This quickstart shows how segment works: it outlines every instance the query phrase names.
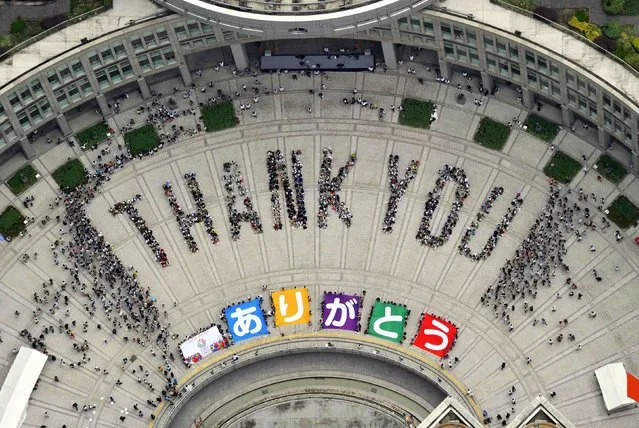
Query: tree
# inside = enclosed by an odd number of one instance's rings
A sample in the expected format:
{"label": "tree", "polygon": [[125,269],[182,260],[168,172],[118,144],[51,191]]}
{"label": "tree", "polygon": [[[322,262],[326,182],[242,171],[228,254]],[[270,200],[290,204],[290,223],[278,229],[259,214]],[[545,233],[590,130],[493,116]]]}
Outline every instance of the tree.
{"label": "tree", "polygon": [[616,40],[620,38],[623,30],[621,24],[617,21],[610,21],[605,24],[602,28],[604,35],[609,38]]}
{"label": "tree", "polygon": [[26,23],[22,17],[20,16],[19,16],[11,23],[10,32],[13,35],[20,35],[25,31],[26,27]]}
{"label": "tree", "polygon": [[545,7],[543,7],[539,6],[541,7],[536,7],[534,10],[535,18],[541,17],[553,22],[557,22],[558,18],[558,14],[556,10],[556,9]]}
{"label": "tree", "polygon": [[639,70],[639,53],[631,53],[631,54],[625,57],[624,60],[625,61],[634,68],[638,70]]}
{"label": "tree", "polygon": [[603,0],[603,8],[605,13],[610,15],[614,15],[621,14],[624,10],[625,0]]}
{"label": "tree", "polygon": [[594,40],[594,43],[606,50],[610,52],[615,52],[617,44],[616,40],[612,39],[609,38],[603,35],[598,37]]}

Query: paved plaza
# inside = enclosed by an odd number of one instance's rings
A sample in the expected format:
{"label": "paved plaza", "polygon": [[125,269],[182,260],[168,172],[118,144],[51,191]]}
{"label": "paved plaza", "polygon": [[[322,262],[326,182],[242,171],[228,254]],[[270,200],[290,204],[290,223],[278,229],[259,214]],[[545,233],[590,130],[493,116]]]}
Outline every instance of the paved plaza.
{"label": "paved plaza", "polygon": [[[458,75],[448,86],[434,81],[435,75],[418,66],[418,75],[407,74],[408,61],[397,72],[348,73],[292,77],[292,73],[251,76],[234,75],[229,68],[203,70],[189,99],[179,77],[151,85],[164,103],[173,96],[183,110],[211,98],[218,88],[227,94],[241,93],[234,101],[241,123],[235,128],[217,133],[184,134],[153,156],[133,161],[114,174],[86,209],[88,216],[126,266],[132,265],[143,288],[148,287],[176,338],[169,349],[178,356],[177,343],[219,320],[222,308],[251,296],[264,295],[280,288],[307,286],[311,300],[311,325],[277,328],[268,320],[272,336],[319,332],[323,291],[367,295],[361,318],[367,320],[374,298],[398,302],[412,311],[406,330],[408,339],[415,336],[419,314],[430,311],[454,322],[460,331],[448,363],[419,350],[419,357],[471,391],[477,406],[492,415],[521,410],[538,395],[546,396],[574,425],[595,428],[636,426],[637,408],[607,416],[593,370],[610,362],[623,361],[627,370],[639,376],[639,249],[633,242],[639,228],[626,230],[622,241],[615,241],[615,227],[588,231],[582,240],[566,235],[568,273],[558,270],[551,287],[540,288],[532,310],[511,312],[512,329],[479,300],[520,245],[548,200],[549,184],[542,170],[557,148],[592,166],[602,153],[593,143],[597,137],[579,128],[575,134],[563,129],[550,145],[515,127],[501,153],[486,149],[471,141],[482,115],[504,122],[526,117],[513,92],[504,86],[495,96],[483,97],[483,106],[472,103],[473,95],[457,89]],[[31,314],[35,309],[34,296],[50,278],[58,285],[70,275],[55,264],[50,247],[57,239],[66,239],[66,226],[52,221],[42,227],[40,219],[62,214],[62,208],[49,207],[60,194],[50,172],[75,156],[92,172],[105,143],[94,150],[46,143],[46,136],[33,144],[39,155],[31,164],[44,176],[19,199],[4,185],[0,186],[0,208],[12,204],[37,221],[29,227],[29,236],[0,243],[0,331],[0,372],[4,377],[13,360],[12,349],[26,343],[19,333],[26,328],[37,337],[46,326],[56,326],[56,334],[47,335],[47,348],[59,359],[46,365],[29,407],[25,427],[144,427],[155,410],[151,405],[166,382],[158,367],[164,365],[157,346],[123,340],[137,333],[96,328],[96,324],[110,325],[101,309],[89,316],[81,293],[69,292],[70,306],[45,312],[37,326]],[[471,187],[449,241],[437,248],[424,247],[415,239],[429,194],[444,164],[465,169]],[[267,152],[279,149],[288,156],[292,150],[301,150],[309,229],[289,227],[274,231],[266,162]],[[352,226],[348,229],[331,209],[326,230],[317,228],[318,180],[324,147],[333,148],[333,175],[356,152],[357,162],[341,187],[341,198],[352,211]],[[524,197],[521,209],[488,259],[477,262],[458,253],[459,241],[494,186],[503,186],[504,192],[480,226],[471,245],[475,249],[489,237],[516,193]],[[162,187],[169,180],[179,203],[190,213],[196,209],[183,177],[195,171],[220,241],[214,246],[201,224],[191,229],[200,251],[193,254],[185,243]],[[265,230],[259,235],[243,222],[239,240],[231,241],[224,187],[224,163],[236,161]],[[574,199],[579,188],[609,203],[622,193],[639,205],[639,179],[630,173],[618,186],[598,179],[592,168],[584,168],[560,193]],[[393,234],[381,232],[388,199],[388,156],[398,154],[400,174],[412,160],[419,160],[418,172],[400,202]],[[155,262],[152,252],[126,215],[111,216],[110,207],[141,194],[136,206],[171,262],[165,269]],[[405,96],[435,101],[439,116],[428,131],[399,126],[397,109]],[[145,119],[135,111],[145,103],[133,90],[119,112],[107,121],[117,131],[109,153],[111,157],[123,143],[122,131],[132,118],[137,128]],[[82,367],[61,366],[60,359],[76,361],[80,358],[66,334],[57,334],[58,321],[77,322],[74,342],[88,342],[90,362]],[[453,186],[448,186],[432,222],[432,230],[440,230],[453,201]],[[377,111],[343,103],[355,90],[361,98],[385,108],[387,116],[380,122]],[[260,87],[285,90],[261,96],[256,103],[241,85],[252,86],[257,78]],[[93,112],[87,112],[69,121],[76,132],[100,120]],[[26,162],[18,154],[0,169],[4,180]],[[187,129],[195,128],[198,111],[173,122]],[[321,411],[321,402],[308,402],[303,413],[310,420]],[[178,380],[199,367],[188,370],[179,361],[171,366]],[[277,410],[266,408],[257,427],[266,426]],[[362,411],[360,426],[374,426],[371,411]],[[574,333],[576,340],[550,344],[547,339]],[[578,285],[583,297],[571,296],[567,278]],[[594,204],[580,203],[589,208],[598,225],[602,216]],[[541,113],[561,121],[557,110],[546,105]],[[139,381],[140,372],[146,371],[155,391]],[[22,201],[28,196],[36,197],[33,206],[25,210]],[[232,347],[209,358],[231,358]],[[465,105],[455,102],[459,91],[467,94]],[[403,349],[417,353],[406,340]],[[94,405],[94,409],[82,412],[82,405]],[[246,103],[253,104],[250,110],[239,110]],[[339,423],[314,426],[351,426]],[[603,278],[596,282],[593,269]],[[88,321],[87,333],[80,327]]]}

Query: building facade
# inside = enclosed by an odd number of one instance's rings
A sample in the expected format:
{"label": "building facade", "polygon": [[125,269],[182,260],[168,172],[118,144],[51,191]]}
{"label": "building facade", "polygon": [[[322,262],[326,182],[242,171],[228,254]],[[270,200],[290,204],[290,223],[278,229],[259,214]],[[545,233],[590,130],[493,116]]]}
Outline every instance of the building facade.
{"label": "building facade", "polygon": [[36,155],[28,140],[29,134],[53,121],[64,136],[72,133],[65,115],[90,101],[105,116],[112,114],[106,98],[117,90],[134,83],[145,99],[151,97],[149,82],[162,77],[169,70],[179,74],[187,87],[193,83],[187,59],[190,55],[223,48],[230,52],[237,69],[248,67],[247,44],[276,40],[304,38],[332,38],[364,40],[380,43],[386,65],[391,69],[397,67],[396,50],[401,45],[422,48],[435,53],[441,76],[448,77],[454,70],[465,71],[480,76],[484,87],[488,89],[506,82],[521,88],[522,104],[532,110],[537,101],[553,104],[561,108],[561,124],[571,126],[577,118],[598,128],[599,147],[605,148],[614,140],[627,154],[627,163],[635,172],[639,172],[639,93],[633,94],[631,81],[637,82],[639,74],[628,70],[613,82],[603,79],[584,66],[563,56],[561,46],[544,46],[518,34],[479,21],[471,14],[458,13],[434,6],[431,1],[385,1],[373,2],[341,0],[339,4],[330,2],[300,3],[296,0],[271,10],[271,3],[237,1],[233,4],[187,0],[161,0],[157,2],[180,13],[167,13],[103,36],[62,54],[0,87],[0,155],[19,146],[28,158]]}

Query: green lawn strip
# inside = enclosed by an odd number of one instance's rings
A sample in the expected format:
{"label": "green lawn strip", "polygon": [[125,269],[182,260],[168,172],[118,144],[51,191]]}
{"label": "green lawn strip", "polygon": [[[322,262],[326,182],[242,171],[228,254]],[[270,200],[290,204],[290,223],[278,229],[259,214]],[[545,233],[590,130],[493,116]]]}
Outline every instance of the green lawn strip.
{"label": "green lawn strip", "polygon": [[559,131],[559,125],[540,116],[530,113],[523,124],[527,127],[526,131],[531,134],[544,141],[548,142],[552,141]]}
{"label": "green lawn strip", "polygon": [[431,121],[431,116],[433,109],[433,103],[429,101],[418,100],[410,98],[405,98],[402,102],[402,107],[404,109],[400,112],[399,119],[399,124],[419,128],[429,129]]}
{"label": "green lawn strip", "polygon": [[619,227],[625,229],[636,226],[639,221],[639,209],[629,200],[623,195],[619,195],[607,209],[607,217]]}
{"label": "green lawn strip", "polygon": [[596,164],[598,173],[610,181],[615,184],[619,184],[626,176],[628,172],[624,166],[619,162],[613,158],[606,154],[603,154],[598,160]]}
{"label": "green lawn strip", "polygon": [[0,215],[0,232],[3,236],[13,238],[19,235],[26,227],[24,223],[25,217],[13,206],[8,206]]}
{"label": "green lawn strip", "polygon": [[474,141],[485,147],[496,150],[502,150],[510,134],[510,127],[487,117],[483,117],[480,122],[477,130],[474,136]]}
{"label": "green lawn strip", "polygon": [[20,195],[22,193],[38,181],[37,180],[36,176],[38,173],[32,165],[28,164],[15,173],[12,177],[7,180],[7,185],[12,192],[16,195]]}
{"label": "green lawn strip", "polygon": [[236,119],[235,110],[232,102],[222,102],[209,106],[205,106],[201,108],[203,119],[207,132],[219,131],[236,126]]}
{"label": "green lawn strip", "polygon": [[94,125],[79,132],[75,136],[79,143],[85,150],[93,147],[97,145],[103,141],[107,138],[107,133],[109,128],[107,122],[101,122]]}
{"label": "green lawn strip", "polygon": [[79,186],[88,182],[87,172],[83,165],[79,159],[72,159],[55,170],[52,175],[53,178],[60,187],[65,193],[69,193]]}
{"label": "green lawn strip", "polygon": [[546,175],[553,178],[562,183],[569,183],[579,171],[581,169],[581,165],[579,162],[563,152],[557,151],[550,160],[543,170]]}
{"label": "green lawn strip", "polygon": [[160,140],[153,125],[148,124],[124,134],[124,140],[130,151],[132,156],[136,156],[147,153],[160,145]]}

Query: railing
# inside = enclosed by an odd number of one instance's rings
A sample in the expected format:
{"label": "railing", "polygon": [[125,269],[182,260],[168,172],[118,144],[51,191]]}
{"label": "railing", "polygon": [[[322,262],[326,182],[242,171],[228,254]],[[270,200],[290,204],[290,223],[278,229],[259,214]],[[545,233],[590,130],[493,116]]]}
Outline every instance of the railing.
{"label": "railing", "polygon": [[56,32],[62,29],[86,19],[87,19],[104,12],[111,8],[111,6],[101,6],[92,10],[62,22],[48,29],[43,31],[32,37],[18,44],[0,55],[0,62],[6,60],[20,50],[43,39]]}
{"label": "railing", "polygon": [[318,14],[338,10],[344,10],[362,6],[374,3],[380,0],[206,0],[206,2],[222,7],[240,11],[252,12],[269,15],[288,14],[302,15],[311,14]]}
{"label": "railing", "polygon": [[594,49],[621,65],[633,74],[637,78],[639,78],[639,71],[613,53],[596,44],[581,34],[531,11],[521,8],[501,0],[490,0],[491,3],[499,5],[499,6],[541,21],[550,26],[585,43]]}

